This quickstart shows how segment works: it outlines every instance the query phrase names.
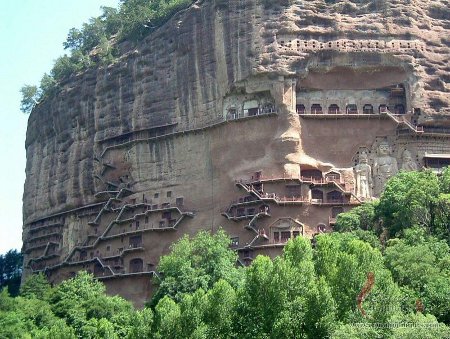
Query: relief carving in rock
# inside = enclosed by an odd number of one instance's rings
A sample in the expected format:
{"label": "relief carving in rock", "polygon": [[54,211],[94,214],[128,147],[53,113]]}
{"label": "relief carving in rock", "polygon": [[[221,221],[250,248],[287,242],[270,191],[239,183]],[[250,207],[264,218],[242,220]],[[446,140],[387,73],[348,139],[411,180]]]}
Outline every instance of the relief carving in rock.
{"label": "relief carving in rock", "polygon": [[355,179],[356,183],[355,187],[356,191],[356,196],[361,199],[364,200],[370,199],[372,196],[373,181],[372,180],[372,169],[368,162],[368,156],[366,151],[362,151],[359,156],[359,163],[354,167]]}
{"label": "relief carving in rock", "polygon": [[406,149],[405,149],[403,153],[402,154],[402,165],[401,170],[404,171],[415,171],[418,169],[416,163],[412,158],[411,152]]}
{"label": "relief carving in rock", "polygon": [[381,193],[388,179],[397,174],[398,170],[397,160],[391,154],[391,146],[387,140],[384,140],[379,143],[376,156],[374,157],[373,166],[374,195],[378,197]]}

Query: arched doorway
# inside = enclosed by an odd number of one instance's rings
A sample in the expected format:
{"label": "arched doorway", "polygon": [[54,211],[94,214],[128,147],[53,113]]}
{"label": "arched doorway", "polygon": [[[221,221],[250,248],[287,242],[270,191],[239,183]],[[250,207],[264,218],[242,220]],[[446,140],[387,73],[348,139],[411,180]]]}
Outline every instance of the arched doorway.
{"label": "arched doorway", "polygon": [[306,109],[304,105],[302,104],[297,104],[296,106],[296,110],[298,114],[304,114],[306,113]]}
{"label": "arched doorway", "polygon": [[135,258],[131,260],[130,259],[129,268],[129,272],[131,273],[135,273],[142,272],[143,270],[143,260],[140,258]]}
{"label": "arched doorway", "polygon": [[365,104],[363,107],[363,114],[372,114],[374,113],[373,106],[370,104]]}
{"label": "arched doorway", "polygon": [[358,114],[358,110],[356,104],[348,104],[346,107],[346,113],[349,114]]}
{"label": "arched doorway", "polygon": [[313,104],[311,107],[311,114],[323,114],[323,112],[322,108],[320,104]]}
{"label": "arched doorway", "polygon": [[387,105],[383,104],[382,103],[379,107],[379,113],[386,113],[388,112],[388,108]]}
{"label": "arched doorway", "polygon": [[339,106],[336,104],[331,104],[328,108],[328,114],[339,114]]}

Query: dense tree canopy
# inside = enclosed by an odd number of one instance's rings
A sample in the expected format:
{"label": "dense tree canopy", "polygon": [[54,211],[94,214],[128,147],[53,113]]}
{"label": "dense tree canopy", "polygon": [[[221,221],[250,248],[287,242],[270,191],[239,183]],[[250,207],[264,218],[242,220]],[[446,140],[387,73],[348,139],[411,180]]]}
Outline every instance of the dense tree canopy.
{"label": "dense tree canopy", "polygon": [[159,266],[159,270],[162,274],[159,283],[159,288],[152,300],[153,306],[164,296],[168,296],[179,302],[183,294],[193,292],[200,288],[206,290],[212,287],[214,283],[222,279],[236,286],[239,282],[240,278],[240,272],[235,265],[237,258],[236,252],[229,250],[230,238],[223,230],[219,230],[216,234],[212,235],[205,231],[199,232],[195,238],[191,239],[186,235],[171,247],[171,254],[161,257]]}
{"label": "dense tree canopy", "polygon": [[[440,226],[449,212],[440,205],[440,198],[448,196],[448,169],[438,178],[429,172],[421,173],[400,174],[387,183],[387,190],[378,203],[369,203],[340,216],[338,222],[341,232],[317,235],[313,242],[301,236],[288,241],[281,256],[273,259],[265,256],[257,256],[249,267],[236,269],[236,253],[229,248],[230,242],[228,235],[220,229],[215,235],[202,230],[193,238],[185,236],[172,246],[171,253],[161,258],[159,269],[158,291],[146,309],[136,311],[130,303],[117,296],[107,296],[103,285],[84,271],[55,287],[50,286],[43,275],[32,275],[22,286],[18,298],[9,296],[7,287],[0,294],[0,338],[296,338],[450,338],[450,248],[447,235]],[[17,268],[16,262],[3,266]],[[419,209],[423,215],[418,216],[414,209]],[[4,272],[3,277],[12,275]]]}
{"label": "dense tree canopy", "polygon": [[428,233],[450,242],[450,168],[446,168],[440,176],[430,171],[410,172],[401,172],[387,182],[384,192],[378,201],[366,203],[348,212],[339,214],[337,220],[336,230],[343,232],[359,230],[370,230],[385,238],[400,236],[405,229],[416,226],[424,228]]}
{"label": "dense tree canopy", "polygon": [[6,338],[111,338],[151,338],[151,329],[153,321],[153,313],[151,309],[136,311],[130,303],[117,296],[111,297],[106,295],[104,285],[85,272],[81,272],[74,278],[68,280],[53,288],[47,283],[42,275],[35,275],[30,277],[21,288],[21,295],[15,298],[9,297],[5,288],[0,295],[0,338]]}
{"label": "dense tree canopy", "polygon": [[16,250],[10,250],[5,254],[0,256],[0,290],[4,287],[8,288],[10,294],[14,296],[18,295],[19,291],[21,276],[22,272],[23,258],[22,254]]}

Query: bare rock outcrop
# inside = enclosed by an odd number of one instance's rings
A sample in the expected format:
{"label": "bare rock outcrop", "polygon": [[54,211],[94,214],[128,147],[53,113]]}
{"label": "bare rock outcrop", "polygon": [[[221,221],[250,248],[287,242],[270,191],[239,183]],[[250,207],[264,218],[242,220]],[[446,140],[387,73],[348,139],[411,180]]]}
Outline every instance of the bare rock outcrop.
{"label": "bare rock outcrop", "polygon": [[[181,233],[193,233],[200,228],[224,226],[235,237],[244,260],[249,250],[271,251],[286,240],[285,236],[308,235],[332,229],[336,214],[361,202],[356,193],[353,169],[362,153],[365,165],[374,167],[377,147],[384,143],[390,144],[389,156],[400,161],[406,149],[418,168],[434,164],[433,156],[450,153],[448,137],[450,106],[450,11],[447,0],[324,0],[298,1],[290,0],[201,0],[177,14],[137,45],[123,43],[123,56],[114,64],[74,75],[61,85],[57,94],[36,106],[29,118],[26,143],[27,161],[24,197],[24,243],[26,272],[44,270],[55,280],[65,278],[82,267],[91,269],[109,281],[109,291],[121,290],[111,276],[126,279],[130,273],[153,272],[158,258],[180,234],[160,231],[182,227]],[[136,301],[148,295],[149,290],[144,288],[139,292],[122,292]],[[140,257],[132,256],[141,246],[144,254]],[[437,132],[440,142],[432,141]],[[233,181],[246,176],[248,181]],[[242,207],[254,204],[251,211]]]}

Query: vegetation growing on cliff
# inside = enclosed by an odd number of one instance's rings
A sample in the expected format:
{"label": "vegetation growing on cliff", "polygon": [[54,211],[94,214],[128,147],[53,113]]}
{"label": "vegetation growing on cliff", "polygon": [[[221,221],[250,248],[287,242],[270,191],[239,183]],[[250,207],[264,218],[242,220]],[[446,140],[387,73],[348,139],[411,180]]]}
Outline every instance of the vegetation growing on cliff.
{"label": "vegetation growing on cliff", "polygon": [[424,229],[430,235],[434,235],[450,243],[450,167],[447,167],[439,177],[430,171],[410,172],[401,172],[388,182],[379,201],[367,203],[348,212],[338,215],[335,229],[339,231],[351,231],[359,229],[372,231],[383,238],[403,235],[405,229],[416,226]]}
{"label": "vegetation growing on cliff", "polygon": [[36,104],[42,101],[45,97],[53,95],[59,83],[73,75],[93,67],[103,66],[113,63],[120,55],[119,44],[124,41],[135,42],[139,41],[166,22],[177,12],[191,5],[194,0],[121,0],[117,9],[110,7],[101,7],[103,13],[98,17],[92,18],[80,28],[72,28],[69,32],[66,40],[62,45],[70,52],[58,58],[49,74],[44,75],[39,86],[29,85],[23,86],[21,90],[22,97],[21,110],[25,113],[30,113]]}
{"label": "vegetation growing on cliff", "polygon": [[[236,255],[229,247],[229,238],[223,230],[214,235],[202,230],[195,238],[184,237],[172,246],[172,253],[161,258],[159,269],[163,273],[158,281],[159,288],[148,308],[138,311],[122,298],[107,296],[103,285],[85,272],[52,288],[41,274],[33,276],[21,287],[21,295],[15,298],[9,297],[5,289],[0,295],[0,337],[15,338],[20,334],[24,338],[253,338],[442,338],[450,336],[450,249],[447,235],[439,225],[443,224],[439,203],[448,190],[450,169],[438,178],[430,172],[401,174],[389,181],[386,192],[377,204],[368,204],[339,216],[338,225],[343,232],[316,235],[314,242],[302,237],[293,238],[287,243],[281,256],[274,259],[264,256],[257,256],[250,267],[238,268],[234,266]],[[411,204],[419,209],[424,216],[408,215]],[[432,199],[427,193],[438,188],[438,195]],[[391,187],[398,187],[398,194],[390,194]],[[374,277],[373,284],[368,284],[370,275]],[[388,211],[385,206],[388,202],[392,208]]]}
{"label": "vegetation growing on cliff", "polygon": [[9,289],[9,293],[14,296],[18,295],[19,291],[20,284],[22,271],[23,259],[23,255],[16,250],[10,250],[5,254],[0,256],[0,289],[6,287]]}

